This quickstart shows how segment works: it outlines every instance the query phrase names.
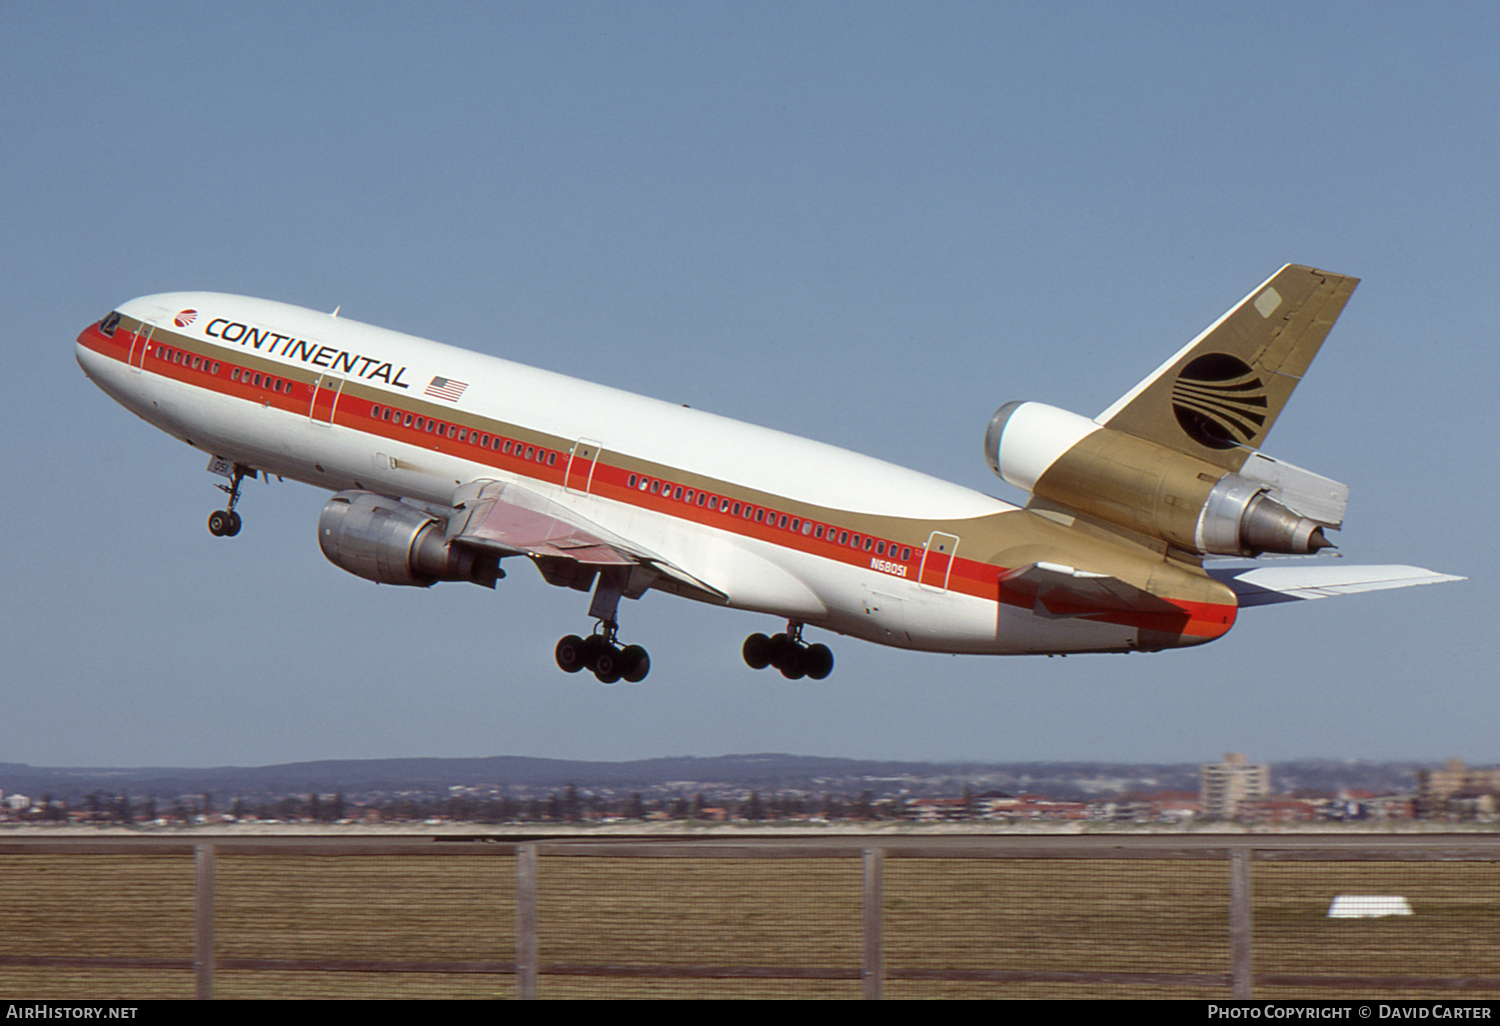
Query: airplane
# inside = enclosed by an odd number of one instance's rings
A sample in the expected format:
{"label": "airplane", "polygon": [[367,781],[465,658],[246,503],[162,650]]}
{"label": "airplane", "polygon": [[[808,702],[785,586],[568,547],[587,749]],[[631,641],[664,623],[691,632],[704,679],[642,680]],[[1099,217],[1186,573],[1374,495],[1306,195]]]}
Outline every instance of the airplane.
{"label": "airplane", "polygon": [[1006,402],[988,423],[982,451],[995,474],[1031,496],[1025,507],[854,452],[620,390],[279,302],[208,292],[172,292],[130,300],[81,332],[74,351],[82,369],[105,393],[154,426],[206,453],[228,499],[207,524],[216,537],[239,534],[242,481],[275,475],[333,491],[317,523],[320,546],[331,563],[375,583],[423,587],[450,580],[496,588],[507,558],[525,557],[554,585],[591,593],[592,633],[562,637],[554,656],[564,672],[590,671],[601,683],[644,680],[651,662],[644,647],[619,643],[618,602],[656,591],[776,617],[786,629],[749,635],[741,650],[746,664],[794,679],[827,677],[835,661],[828,645],[803,640],[807,625],[897,648],[949,653],[1020,654],[1153,651],[1204,644],[1228,633],[1242,607],[1463,579],[1414,567],[1348,567],[1328,560],[1230,567],[1217,557],[1311,556],[1331,545],[1325,532],[1342,527],[1348,487],[1259,452],[1260,447],[1354,289],[1358,279],[1289,263],[1098,416],[1092,419],[1038,402]]}

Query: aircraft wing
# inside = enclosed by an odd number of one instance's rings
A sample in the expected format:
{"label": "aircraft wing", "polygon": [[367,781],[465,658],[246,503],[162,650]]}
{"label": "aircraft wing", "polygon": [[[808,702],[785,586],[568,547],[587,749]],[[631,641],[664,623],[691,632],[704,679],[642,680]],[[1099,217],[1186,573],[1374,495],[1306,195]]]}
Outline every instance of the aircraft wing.
{"label": "aircraft wing", "polygon": [[1178,607],[1133,585],[1111,576],[1048,562],[1037,562],[1006,571],[999,579],[1003,597],[1015,604],[1029,604],[1036,614],[1050,618],[1068,618],[1119,612],[1178,613]]}
{"label": "aircraft wing", "polygon": [[583,517],[561,503],[514,483],[475,481],[456,490],[451,505],[461,512],[449,520],[449,541],[505,555],[523,554],[539,561],[566,561],[590,571],[639,567],[651,572],[648,576],[660,575],[722,599],[726,594],[656,554]]}
{"label": "aircraft wing", "polygon": [[1412,566],[1347,566],[1326,564],[1310,566],[1207,568],[1207,573],[1228,586],[1236,593],[1240,607],[1246,607],[1292,601],[1317,599],[1340,595],[1462,580],[1467,578],[1443,574]]}

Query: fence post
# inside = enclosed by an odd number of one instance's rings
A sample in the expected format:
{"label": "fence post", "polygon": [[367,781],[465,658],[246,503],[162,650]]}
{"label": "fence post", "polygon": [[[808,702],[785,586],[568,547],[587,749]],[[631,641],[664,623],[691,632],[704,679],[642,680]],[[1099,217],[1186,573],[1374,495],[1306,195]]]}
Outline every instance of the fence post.
{"label": "fence post", "polygon": [[194,920],[194,968],[195,998],[201,1000],[213,999],[214,978],[214,867],[215,845],[208,841],[199,841],[194,844],[195,868]]}
{"label": "fence post", "polygon": [[517,848],[516,949],[518,999],[536,1000],[538,943],[537,938],[536,842],[524,842]]}
{"label": "fence post", "polygon": [[1229,912],[1232,997],[1237,1000],[1250,1000],[1253,995],[1253,899],[1251,865],[1251,850],[1243,847],[1234,847],[1230,853],[1230,908]]}
{"label": "fence post", "polygon": [[878,1000],[883,997],[883,848],[866,848],[862,854],[863,898],[863,932],[862,970],[863,999]]}

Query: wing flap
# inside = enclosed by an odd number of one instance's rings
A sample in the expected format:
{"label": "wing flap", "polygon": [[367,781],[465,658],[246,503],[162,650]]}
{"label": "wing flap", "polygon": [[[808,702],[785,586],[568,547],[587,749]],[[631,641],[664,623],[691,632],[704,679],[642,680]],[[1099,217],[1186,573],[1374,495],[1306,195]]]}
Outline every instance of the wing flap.
{"label": "wing flap", "polygon": [[638,566],[714,596],[725,598],[725,593],[654,553],[583,517],[561,503],[516,484],[493,481],[475,481],[456,490],[452,505],[466,514],[449,520],[449,541],[506,554],[522,554],[537,559],[565,559],[594,570]]}

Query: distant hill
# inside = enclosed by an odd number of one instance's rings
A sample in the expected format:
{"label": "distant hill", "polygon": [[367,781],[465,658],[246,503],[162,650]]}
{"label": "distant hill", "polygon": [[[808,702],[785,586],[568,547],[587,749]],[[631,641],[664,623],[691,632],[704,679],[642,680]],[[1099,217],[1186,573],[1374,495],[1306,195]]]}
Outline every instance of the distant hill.
{"label": "distant hill", "polygon": [[[640,793],[648,798],[679,795],[789,792],[856,795],[868,791],[876,798],[960,794],[966,787],[975,792],[1036,793],[1058,798],[1091,798],[1140,792],[1197,791],[1199,765],[1086,762],[940,763],[845,759],[770,753],[698,757],[666,757],[623,762],[559,760],[519,756],[314,761],[258,767],[45,768],[0,762],[0,791],[72,801],[92,793],[162,798],[204,794],[252,799],[288,795],[341,792],[355,799],[399,795],[445,795],[453,788],[530,798],[570,786],[602,795]],[[1430,764],[1307,759],[1272,764],[1273,790],[1279,793],[1362,790],[1386,794],[1413,790],[1416,771]]]}

